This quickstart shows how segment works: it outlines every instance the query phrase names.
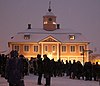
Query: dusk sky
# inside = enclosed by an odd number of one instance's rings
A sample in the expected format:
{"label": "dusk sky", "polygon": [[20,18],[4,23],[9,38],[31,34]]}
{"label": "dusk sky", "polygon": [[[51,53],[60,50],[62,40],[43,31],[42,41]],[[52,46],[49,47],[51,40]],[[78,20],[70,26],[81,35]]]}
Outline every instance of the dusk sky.
{"label": "dusk sky", "polygon": [[[51,0],[51,5],[52,11],[57,17],[57,23],[61,24],[61,28],[70,28],[78,32],[80,32],[89,40],[91,44],[90,45],[94,48],[92,49],[96,49],[97,52],[100,53],[100,17],[100,0]],[[48,4],[50,0],[0,0],[0,50],[6,50],[8,41],[11,37],[12,36],[16,35],[17,32],[23,31],[27,28],[27,24],[30,23],[31,23],[33,28],[40,28],[44,27],[42,25],[43,17],[46,13],[48,9]]]}

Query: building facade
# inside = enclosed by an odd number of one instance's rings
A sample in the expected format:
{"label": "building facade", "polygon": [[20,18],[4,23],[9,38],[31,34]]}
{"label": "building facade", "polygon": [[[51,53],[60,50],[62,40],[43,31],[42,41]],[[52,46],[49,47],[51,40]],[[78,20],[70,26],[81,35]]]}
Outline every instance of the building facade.
{"label": "building facade", "polygon": [[43,56],[45,54],[47,54],[50,59],[54,59],[56,62],[59,58],[60,59],[65,61],[66,60],[70,61],[68,60],[74,61],[72,60],[81,61],[81,63],[83,63],[88,61],[88,56],[89,58],[88,52],[85,52],[83,55],[83,50],[88,50],[89,43],[85,38],[82,33],[78,33],[74,31],[73,31],[69,28],[61,28],[59,23],[58,25],[56,21],[56,17],[53,13],[50,6],[49,7],[48,12],[43,17],[43,28],[32,28],[31,24],[28,24],[27,30],[26,28],[25,31],[21,32],[19,32],[13,37],[11,37],[11,39],[8,43],[9,49],[10,47],[10,51],[12,50],[16,50],[20,53],[18,54],[23,54],[26,58],[30,59],[31,57],[36,58],[37,54],[41,54]]}
{"label": "building facade", "polygon": [[95,63],[95,65],[97,61],[100,66],[100,54],[92,54],[91,53],[90,58],[91,63]]}

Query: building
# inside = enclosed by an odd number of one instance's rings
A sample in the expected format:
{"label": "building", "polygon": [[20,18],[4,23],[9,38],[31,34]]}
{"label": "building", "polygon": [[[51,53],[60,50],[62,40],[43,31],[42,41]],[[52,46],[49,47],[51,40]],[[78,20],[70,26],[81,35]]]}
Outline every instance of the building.
{"label": "building", "polygon": [[97,61],[100,66],[100,54],[92,54],[91,53],[90,58],[91,63],[96,63]]}
{"label": "building", "polygon": [[23,54],[25,57],[30,59],[32,57],[36,58],[37,54],[41,54],[43,56],[45,54],[47,54],[50,59],[54,59],[56,62],[59,58],[60,59],[65,61],[66,60],[70,61],[68,60],[74,61],[72,60],[81,61],[83,63],[87,61],[88,61],[88,52],[83,53],[83,50],[88,50],[89,43],[85,38],[82,33],[80,33],[73,31],[69,28],[65,28],[65,29],[60,27],[60,24],[57,24],[56,19],[56,17],[52,11],[50,4],[49,3],[49,8],[47,13],[43,17],[43,28],[32,28],[31,24],[28,24],[28,26],[26,30],[22,32],[18,32],[14,37],[11,37],[11,39],[8,43],[10,50],[18,50],[19,54]]}

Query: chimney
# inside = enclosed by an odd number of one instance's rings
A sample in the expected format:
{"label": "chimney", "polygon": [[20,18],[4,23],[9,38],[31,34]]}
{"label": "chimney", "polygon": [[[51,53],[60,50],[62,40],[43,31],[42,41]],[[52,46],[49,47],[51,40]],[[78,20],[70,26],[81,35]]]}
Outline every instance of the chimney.
{"label": "chimney", "polygon": [[57,29],[60,29],[60,24],[57,24]]}
{"label": "chimney", "polygon": [[28,29],[31,29],[31,24],[28,24]]}

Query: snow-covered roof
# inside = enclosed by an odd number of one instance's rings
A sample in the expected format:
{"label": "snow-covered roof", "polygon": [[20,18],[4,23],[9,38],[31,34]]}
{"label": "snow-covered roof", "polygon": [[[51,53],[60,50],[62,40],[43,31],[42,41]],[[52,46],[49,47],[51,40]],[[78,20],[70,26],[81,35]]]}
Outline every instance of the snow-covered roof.
{"label": "snow-covered roof", "polygon": [[[46,37],[51,36],[60,42],[90,42],[81,34],[83,33],[76,33],[78,32],[71,30],[73,29],[68,28],[64,29],[65,28],[61,28],[53,31],[47,31],[42,28],[34,28],[30,29],[26,29],[25,31],[19,32],[13,37],[11,39],[9,42],[38,42],[42,40],[43,39],[48,38]],[[69,35],[75,35],[75,40],[71,40],[69,39]],[[30,35],[30,39],[26,40],[24,39],[24,35]]]}
{"label": "snow-covered roof", "polygon": [[53,12],[47,12],[45,16],[55,16]]}
{"label": "snow-covered roof", "polygon": [[62,34],[66,33],[64,34],[68,33],[66,34],[71,33],[78,33],[78,32],[70,28],[63,28],[57,29],[53,31],[49,31],[45,30],[42,28],[32,28],[30,29],[25,29],[25,30],[21,32],[17,32],[20,34],[31,33],[44,33],[42,34],[46,33],[45,34],[51,33],[49,34],[56,34],[54,33],[59,34],[59,33]]}

